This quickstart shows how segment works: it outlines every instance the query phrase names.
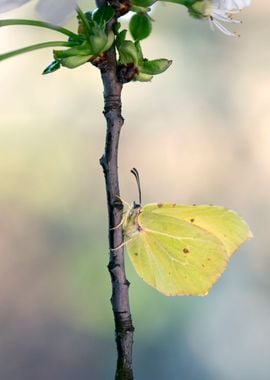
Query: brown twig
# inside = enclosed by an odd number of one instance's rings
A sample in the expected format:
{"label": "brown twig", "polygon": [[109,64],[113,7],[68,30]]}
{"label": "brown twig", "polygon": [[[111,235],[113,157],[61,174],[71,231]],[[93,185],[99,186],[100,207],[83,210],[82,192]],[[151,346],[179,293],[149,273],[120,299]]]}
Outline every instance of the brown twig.
{"label": "brown twig", "polygon": [[[104,114],[107,124],[105,151],[100,160],[104,173],[106,189],[109,221],[109,235],[110,257],[108,268],[110,273],[112,284],[112,294],[111,301],[115,323],[115,334],[118,354],[115,380],[133,380],[132,362],[133,326],[130,312],[128,292],[129,284],[125,274],[124,257],[124,251],[123,247],[116,250],[112,250],[119,246],[123,240],[123,235],[121,227],[114,229],[112,228],[120,224],[123,214],[123,205],[119,198],[120,194],[118,175],[118,148],[121,128],[124,122],[121,112],[121,97],[122,85],[117,78],[116,69],[116,56],[114,46],[106,54],[105,59],[100,66],[101,75],[104,89]],[[97,6],[102,6],[99,2]]]}

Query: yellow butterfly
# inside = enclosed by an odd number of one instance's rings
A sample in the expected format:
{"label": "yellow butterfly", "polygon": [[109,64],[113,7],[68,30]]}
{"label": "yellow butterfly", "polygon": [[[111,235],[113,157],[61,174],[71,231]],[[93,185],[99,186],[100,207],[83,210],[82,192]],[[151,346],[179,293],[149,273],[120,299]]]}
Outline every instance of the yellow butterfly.
{"label": "yellow butterfly", "polygon": [[146,282],[167,296],[182,295],[206,295],[212,286],[224,271],[231,256],[252,234],[246,222],[233,211],[220,206],[204,205],[181,205],[168,203],[148,204],[143,207],[141,205],[141,191],[138,171],[134,167],[132,171],[137,181],[139,192],[139,204],[134,203],[127,213],[123,221],[124,243],[132,263],[139,276]]}

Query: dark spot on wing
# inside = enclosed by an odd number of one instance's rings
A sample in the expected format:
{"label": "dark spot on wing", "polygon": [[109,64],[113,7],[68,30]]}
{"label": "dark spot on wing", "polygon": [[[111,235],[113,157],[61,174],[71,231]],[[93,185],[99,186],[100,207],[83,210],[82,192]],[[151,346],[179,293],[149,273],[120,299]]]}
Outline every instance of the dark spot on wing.
{"label": "dark spot on wing", "polygon": [[172,207],[176,207],[176,206],[175,202],[173,205],[172,203]]}
{"label": "dark spot on wing", "polygon": [[189,253],[189,250],[186,248],[184,248],[183,250],[183,254],[184,252],[185,254]]}
{"label": "dark spot on wing", "polygon": [[158,203],[157,206],[159,208],[163,207],[164,205],[162,203]]}
{"label": "dark spot on wing", "polygon": [[195,203],[191,205],[193,206],[198,206],[195,204]]}
{"label": "dark spot on wing", "polygon": [[192,223],[194,223],[195,219],[193,218],[191,218],[190,221]]}
{"label": "dark spot on wing", "polygon": [[134,256],[138,256],[138,253],[136,252],[135,251]]}
{"label": "dark spot on wing", "polygon": [[207,258],[207,261],[211,261],[211,258]]}
{"label": "dark spot on wing", "polygon": [[204,268],[205,266],[205,264],[200,265]]}

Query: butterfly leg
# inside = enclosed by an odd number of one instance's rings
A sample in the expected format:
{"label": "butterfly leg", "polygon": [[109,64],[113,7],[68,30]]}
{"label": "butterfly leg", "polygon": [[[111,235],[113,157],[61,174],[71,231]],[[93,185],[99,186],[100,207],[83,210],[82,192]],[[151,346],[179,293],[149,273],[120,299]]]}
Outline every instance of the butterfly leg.
{"label": "butterfly leg", "polygon": [[126,245],[127,241],[125,241],[118,246],[114,248],[109,249],[112,251],[116,251]]}
{"label": "butterfly leg", "polygon": [[130,212],[131,206],[129,204],[120,197],[118,196],[115,197],[118,198],[121,202],[123,204],[126,206],[127,206],[128,210],[124,211],[123,213],[123,217],[120,223],[117,225],[109,229],[111,230],[115,230],[121,226],[122,226],[125,221],[126,221],[129,210]]}
{"label": "butterfly leg", "polygon": [[[126,219],[126,215],[124,215],[120,223],[115,226],[109,229],[112,231],[112,230],[116,230],[118,228],[123,225],[123,224]],[[126,211],[122,214],[126,214],[128,212]]]}

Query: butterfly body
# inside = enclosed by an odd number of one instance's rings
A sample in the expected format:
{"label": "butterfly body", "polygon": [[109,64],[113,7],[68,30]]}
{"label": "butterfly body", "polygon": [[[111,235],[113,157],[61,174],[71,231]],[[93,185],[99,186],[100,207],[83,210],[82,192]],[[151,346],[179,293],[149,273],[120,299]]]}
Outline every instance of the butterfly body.
{"label": "butterfly body", "polygon": [[201,205],[190,206],[165,203],[163,204],[149,204],[143,207],[137,204],[133,205],[128,213],[123,225],[125,244],[130,258],[138,274],[149,284],[165,295],[206,295],[210,289],[226,268],[229,258],[241,244],[251,236],[248,226],[235,212],[219,206]]}
{"label": "butterfly body", "polygon": [[140,226],[138,220],[139,214],[141,213],[142,207],[139,205],[135,203],[132,206],[129,211],[126,219],[123,226],[123,230],[125,238],[127,239],[131,238],[135,235],[140,231]]}

